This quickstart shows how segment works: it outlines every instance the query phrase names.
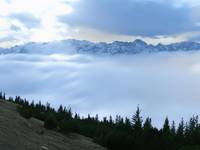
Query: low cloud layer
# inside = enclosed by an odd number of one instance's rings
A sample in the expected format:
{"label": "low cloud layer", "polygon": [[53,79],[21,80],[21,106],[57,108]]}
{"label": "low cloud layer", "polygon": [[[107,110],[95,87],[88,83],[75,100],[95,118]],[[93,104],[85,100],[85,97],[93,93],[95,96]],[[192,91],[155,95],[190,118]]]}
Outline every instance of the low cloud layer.
{"label": "low cloud layer", "polygon": [[20,95],[30,100],[42,100],[43,103],[49,102],[56,107],[60,104],[72,107],[73,111],[79,112],[83,115],[90,113],[94,115],[98,113],[102,116],[110,114],[114,116],[118,114],[125,116],[131,116],[135,111],[138,104],[141,107],[143,116],[149,116],[153,118],[153,124],[160,126],[166,116],[177,121],[183,117],[187,118],[194,114],[199,114],[200,96],[199,92],[200,86],[200,53],[165,53],[145,55],[125,56],[102,57],[82,55],[52,55],[44,56],[38,55],[0,55],[0,68],[1,72],[0,77],[0,89],[4,91],[9,95]]}

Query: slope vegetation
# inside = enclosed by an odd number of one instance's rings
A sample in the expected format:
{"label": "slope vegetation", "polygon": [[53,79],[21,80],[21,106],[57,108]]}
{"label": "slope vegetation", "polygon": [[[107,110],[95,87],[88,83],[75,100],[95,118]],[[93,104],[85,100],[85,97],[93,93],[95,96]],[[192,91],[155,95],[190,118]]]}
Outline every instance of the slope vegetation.
{"label": "slope vegetation", "polygon": [[38,120],[34,118],[26,119],[20,116],[20,115],[17,111],[17,105],[9,102],[0,100],[0,150],[105,150],[104,148],[92,142],[92,140],[78,134],[71,134],[67,135],[67,136],[57,132],[48,130],[43,127],[43,122]]}

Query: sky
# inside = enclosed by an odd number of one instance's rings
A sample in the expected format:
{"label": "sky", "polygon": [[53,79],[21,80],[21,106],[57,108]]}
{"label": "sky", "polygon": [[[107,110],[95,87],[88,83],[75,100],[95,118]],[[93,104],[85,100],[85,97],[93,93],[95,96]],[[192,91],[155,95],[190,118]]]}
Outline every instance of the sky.
{"label": "sky", "polygon": [[[30,100],[40,100],[44,103],[49,102],[55,107],[61,104],[72,107],[72,110],[86,116],[89,113],[93,115],[98,114],[101,116],[114,115],[131,116],[135,111],[138,104],[141,108],[143,117],[148,116],[152,117],[154,125],[160,126],[167,115],[172,120],[178,121],[183,117],[187,119],[193,115],[199,114],[200,96],[199,92],[200,86],[200,53],[198,52],[183,52],[144,54],[125,56],[103,56],[59,54],[51,54],[45,55],[39,54],[16,54],[0,55],[0,90],[6,92],[8,96],[12,96],[19,95]],[[139,38],[151,44],[163,43],[165,44],[184,41],[195,41],[200,42],[200,0],[0,0],[0,47],[8,47],[29,42],[47,42],[74,38],[72,39],[86,40],[97,42],[132,41]]]}
{"label": "sky", "polygon": [[116,40],[123,41],[132,41],[138,38],[142,39],[149,43],[155,44],[160,42],[163,43],[168,43],[184,41],[186,40],[199,41],[200,37],[200,4],[199,0],[120,0],[27,0],[0,0],[0,47],[10,47],[14,45],[26,43],[31,41],[38,42],[43,42],[66,39],[72,38],[97,42],[111,42]]}

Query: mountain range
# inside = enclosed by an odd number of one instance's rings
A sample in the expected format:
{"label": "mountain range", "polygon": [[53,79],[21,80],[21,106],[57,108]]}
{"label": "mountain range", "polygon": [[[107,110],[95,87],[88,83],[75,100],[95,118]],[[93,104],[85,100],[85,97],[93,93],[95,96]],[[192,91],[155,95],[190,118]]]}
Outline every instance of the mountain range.
{"label": "mountain range", "polygon": [[172,52],[177,51],[196,51],[200,50],[200,43],[187,41],[178,43],[168,44],[169,45],[159,44],[155,45],[149,44],[139,39],[136,40],[132,42],[125,42],[117,41],[110,43],[106,43],[102,42],[96,43],[83,40],[67,39],[69,40],[53,41],[54,42],[39,43],[31,42],[23,45],[19,45],[9,48],[0,48],[0,54],[20,53],[25,54],[57,54],[55,53],[62,54],[107,54],[111,55],[122,54],[133,54],[146,53],[163,52],[168,51]]}

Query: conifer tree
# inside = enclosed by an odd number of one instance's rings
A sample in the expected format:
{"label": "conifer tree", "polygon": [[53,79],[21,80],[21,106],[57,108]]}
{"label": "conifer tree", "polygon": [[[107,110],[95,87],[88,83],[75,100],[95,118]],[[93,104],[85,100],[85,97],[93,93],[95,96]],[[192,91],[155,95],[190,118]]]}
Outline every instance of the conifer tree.
{"label": "conifer tree", "polygon": [[171,133],[174,137],[176,134],[176,130],[175,123],[176,122],[172,121],[171,129]]}
{"label": "conifer tree", "polygon": [[146,118],[146,119],[143,126],[144,131],[148,131],[153,128],[151,122],[151,118],[147,117],[149,118]]}
{"label": "conifer tree", "polygon": [[2,97],[2,92],[0,92],[0,100],[2,100],[3,96]]}
{"label": "conifer tree", "polygon": [[180,123],[179,124],[178,128],[177,129],[177,136],[179,137],[183,137],[184,135],[184,133],[185,127],[183,118],[182,118]]}
{"label": "conifer tree", "polygon": [[170,127],[168,117],[167,117],[164,122],[163,129],[163,133],[165,134],[169,134],[170,132]]}
{"label": "conifer tree", "polygon": [[140,115],[141,111],[139,107],[137,107],[136,113],[133,115],[132,120],[132,126],[134,130],[139,131],[142,129],[142,123],[143,121],[141,116]]}

